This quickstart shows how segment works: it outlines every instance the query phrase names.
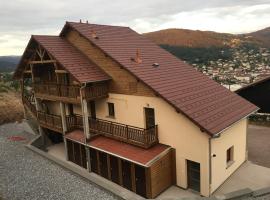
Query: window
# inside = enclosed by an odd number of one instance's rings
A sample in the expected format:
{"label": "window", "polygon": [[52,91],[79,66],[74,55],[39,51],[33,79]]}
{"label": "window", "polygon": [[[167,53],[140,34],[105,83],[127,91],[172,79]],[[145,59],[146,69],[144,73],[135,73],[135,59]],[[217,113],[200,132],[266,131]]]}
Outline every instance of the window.
{"label": "window", "polygon": [[155,113],[153,108],[144,108],[145,112],[145,122],[147,130],[149,128],[151,128],[155,126]]}
{"label": "window", "polygon": [[233,162],[233,146],[231,147],[228,149],[227,148],[226,157],[227,167],[229,167]]}
{"label": "window", "polygon": [[114,104],[112,103],[108,103],[108,109],[110,118],[111,117],[115,117],[115,115]]}

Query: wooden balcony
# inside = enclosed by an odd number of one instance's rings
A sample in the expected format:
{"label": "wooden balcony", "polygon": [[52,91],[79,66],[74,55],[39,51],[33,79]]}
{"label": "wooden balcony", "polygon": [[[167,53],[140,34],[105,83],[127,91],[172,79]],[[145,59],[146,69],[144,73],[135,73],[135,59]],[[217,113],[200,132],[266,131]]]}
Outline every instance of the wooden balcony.
{"label": "wooden balcony", "polygon": [[70,115],[66,116],[67,129],[68,131],[69,132],[74,130],[77,129],[83,130],[83,117],[80,115]]}
{"label": "wooden balcony", "polygon": [[148,148],[152,146],[157,143],[158,143],[158,136],[157,125],[151,128],[147,129],[145,129],[137,127],[127,125],[113,122],[99,119],[95,119],[89,118],[89,125],[90,133],[95,133],[121,141],[138,146],[145,148]]}
{"label": "wooden balcony", "polygon": [[37,117],[37,113],[35,104],[34,103],[33,96],[28,96],[30,95],[23,94],[22,99],[23,105],[27,107],[34,116]]}
{"label": "wooden balcony", "polygon": [[34,85],[34,89],[36,97],[52,100],[66,101],[68,102],[75,103],[79,103],[80,101],[80,86],[68,85],[61,85],[53,83],[35,83]]}
{"label": "wooden balcony", "polygon": [[[80,90],[80,86],[70,85],[61,85],[54,83],[35,83],[34,85],[34,89],[36,97],[52,100],[56,100],[68,102],[73,103],[80,103],[80,94],[81,96]],[[96,84],[89,86],[85,87],[84,90],[83,97],[87,100],[91,100],[108,96],[108,86],[105,82],[101,84]]]}
{"label": "wooden balcony", "polygon": [[53,130],[57,132],[63,133],[62,124],[62,120],[60,115],[47,114],[43,112],[39,111],[37,113],[37,118],[39,122],[40,126]]}

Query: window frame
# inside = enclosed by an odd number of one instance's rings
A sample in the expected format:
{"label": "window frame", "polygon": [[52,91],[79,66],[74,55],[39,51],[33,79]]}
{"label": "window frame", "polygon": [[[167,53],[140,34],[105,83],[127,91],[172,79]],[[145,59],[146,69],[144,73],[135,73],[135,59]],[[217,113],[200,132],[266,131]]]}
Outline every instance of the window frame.
{"label": "window frame", "polygon": [[229,147],[226,151],[226,168],[229,168],[234,162],[234,146]]}
{"label": "window frame", "polygon": [[111,102],[107,102],[108,112],[108,117],[115,118],[115,108],[114,103]]}

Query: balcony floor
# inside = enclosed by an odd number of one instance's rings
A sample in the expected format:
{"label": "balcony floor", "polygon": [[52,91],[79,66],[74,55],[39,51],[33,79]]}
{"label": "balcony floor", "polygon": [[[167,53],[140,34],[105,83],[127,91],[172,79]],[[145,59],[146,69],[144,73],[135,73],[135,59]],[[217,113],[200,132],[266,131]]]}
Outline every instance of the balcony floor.
{"label": "balcony floor", "polygon": [[[170,149],[170,146],[169,146],[162,144],[157,144],[152,147],[148,149],[143,148],[139,147],[109,138],[108,138],[104,136],[97,136],[87,142],[87,146],[97,149],[124,159],[129,160],[135,163],[145,166],[149,165],[150,163],[168,150]],[[68,139],[75,141],[75,142],[84,143],[85,139],[84,132],[80,130],[76,130],[69,133],[64,136]]]}

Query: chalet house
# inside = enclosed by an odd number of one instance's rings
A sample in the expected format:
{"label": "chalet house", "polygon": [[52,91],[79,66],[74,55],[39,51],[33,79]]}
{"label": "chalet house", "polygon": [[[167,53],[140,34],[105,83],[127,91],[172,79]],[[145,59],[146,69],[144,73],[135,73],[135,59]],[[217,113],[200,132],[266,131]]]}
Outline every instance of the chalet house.
{"label": "chalet house", "polygon": [[[98,174],[146,198],[153,198],[172,185],[197,191],[204,196],[210,196],[246,159],[246,145],[247,117],[258,109],[257,107],[202,74],[128,27],[124,27],[81,23],[67,22],[61,32],[59,36],[33,35],[31,38],[13,77],[21,80],[22,90],[22,99],[27,115],[36,119],[45,148],[56,143],[61,143],[65,144],[66,159],[81,166],[82,170]],[[31,86],[32,90],[24,90],[26,86]]]}

